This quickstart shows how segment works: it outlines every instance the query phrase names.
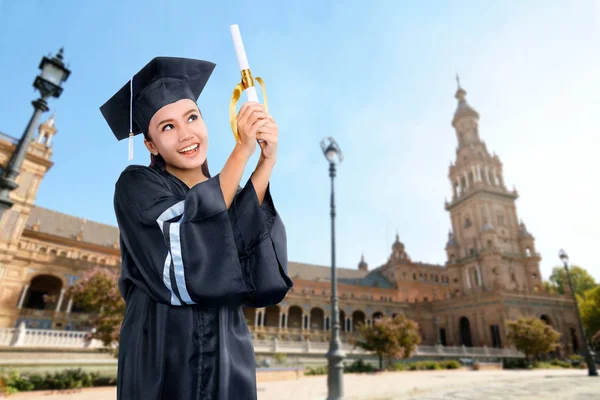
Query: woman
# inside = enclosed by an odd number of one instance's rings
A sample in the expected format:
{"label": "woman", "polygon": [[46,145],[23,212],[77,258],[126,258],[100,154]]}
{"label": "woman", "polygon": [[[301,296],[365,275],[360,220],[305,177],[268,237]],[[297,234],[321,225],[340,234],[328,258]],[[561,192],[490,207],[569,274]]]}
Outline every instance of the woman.
{"label": "woman", "polygon": [[[153,160],[150,166],[129,165],[121,174],[115,186],[114,205],[120,231],[122,262],[119,289],[126,303],[126,312],[121,328],[118,368],[117,399],[170,400],[256,400],[255,356],[251,338],[241,306],[263,307],[279,303],[293,284],[288,276],[285,227],[273,205],[269,189],[269,179],[276,157],[278,126],[259,103],[244,103],[237,117],[241,142],[236,144],[222,171],[212,178],[206,161],[208,142],[207,130],[196,102],[215,66],[208,61],[160,57],[152,60],[101,107],[101,111],[118,140],[141,133]],[[246,164],[260,139],[260,157],[257,167],[242,190],[239,185]]]}

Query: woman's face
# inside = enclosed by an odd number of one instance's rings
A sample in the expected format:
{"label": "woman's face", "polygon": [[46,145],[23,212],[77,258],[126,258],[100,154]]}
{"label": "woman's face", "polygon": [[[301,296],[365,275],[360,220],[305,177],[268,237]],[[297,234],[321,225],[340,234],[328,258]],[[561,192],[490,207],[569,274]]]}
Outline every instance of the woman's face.
{"label": "woman's face", "polygon": [[188,99],[183,99],[165,106],[155,113],[150,122],[148,130],[150,141],[145,140],[145,144],[149,151],[155,155],[160,154],[168,165],[174,168],[183,170],[200,168],[206,159],[208,143],[207,127],[201,117],[196,103]]}

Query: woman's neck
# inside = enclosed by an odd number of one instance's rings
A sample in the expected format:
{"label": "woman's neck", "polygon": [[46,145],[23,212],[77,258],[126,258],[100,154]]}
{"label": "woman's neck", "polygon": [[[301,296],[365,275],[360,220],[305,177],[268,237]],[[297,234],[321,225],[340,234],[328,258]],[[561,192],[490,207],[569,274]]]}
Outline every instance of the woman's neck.
{"label": "woman's neck", "polygon": [[166,167],[167,172],[168,172],[176,177],[184,183],[190,188],[191,188],[197,184],[202,182],[208,179],[202,172],[202,168],[200,165],[198,168],[190,169],[180,169],[167,164]]}

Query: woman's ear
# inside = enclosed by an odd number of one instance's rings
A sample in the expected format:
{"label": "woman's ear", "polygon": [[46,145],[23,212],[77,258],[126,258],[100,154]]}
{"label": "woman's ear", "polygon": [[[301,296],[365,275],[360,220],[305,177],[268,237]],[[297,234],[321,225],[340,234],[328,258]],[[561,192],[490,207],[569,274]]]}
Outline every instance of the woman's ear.
{"label": "woman's ear", "polygon": [[146,147],[149,151],[151,153],[154,155],[158,155],[158,151],[155,146],[152,142],[146,139],[144,139],[144,143]]}

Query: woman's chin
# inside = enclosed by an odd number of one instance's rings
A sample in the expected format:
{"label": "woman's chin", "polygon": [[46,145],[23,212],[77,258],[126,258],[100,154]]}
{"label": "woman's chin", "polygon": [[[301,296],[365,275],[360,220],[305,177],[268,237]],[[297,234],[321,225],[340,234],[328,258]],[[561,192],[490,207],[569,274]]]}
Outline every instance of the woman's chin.
{"label": "woman's chin", "polygon": [[206,157],[199,155],[195,157],[178,157],[177,161],[175,164],[178,168],[186,170],[192,169],[196,169],[200,168],[205,161]]}

